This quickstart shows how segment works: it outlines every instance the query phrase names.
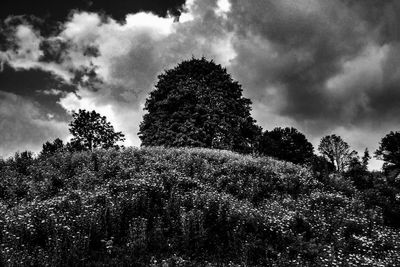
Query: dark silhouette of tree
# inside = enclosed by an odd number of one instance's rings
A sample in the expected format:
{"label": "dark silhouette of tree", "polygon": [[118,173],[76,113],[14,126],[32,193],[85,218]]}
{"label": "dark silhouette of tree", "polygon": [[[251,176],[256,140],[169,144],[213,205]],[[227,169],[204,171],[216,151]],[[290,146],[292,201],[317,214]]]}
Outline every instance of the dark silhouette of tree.
{"label": "dark silhouette of tree", "polygon": [[13,167],[18,173],[25,175],[29,175],[29,168],[33,163],[34,162],[33,153],[30,151],[26,151],[19,153],[20,152],[16,152],[13,158],[10,159],[9,165]]}
{"label": "dark silhouette of tree", "polygon": [[47,141],[47,142],[43,144],[42,149],[39,156],[41,157],[45,157],[50,156],[54,154],[58,151],[62,150],[64,148],[64,144],[62,140],[58,138],[57,138],[52,142]]}
{"label": "dark silhouette of tree", "polygon": [[2,158],[0,158],[0,173],[2,170],[6,165],[6,161]]}
{"label": "dark silhouette of tree", "polygon": [[258,150],[260,154],[277,158],[278,159],[292,162],[296,164],[304,164],[310,161],[314,154],[313,153],[314,149],[311,143],[306,139],[305,135],[298,131],[297,129],[288,127],[284,128],[277,127],[271,131],[265,131],[262,135],[259,142],[259,148]]}
{"label": "dark silhouette of tree", "polygon": [[353,181],[355,186],[359,189],[363,189],[364,190],[373,187],[372,176],[369,172],[367,166],[368,168],[368,162],[370,158],[369,154],[368,149],[365,149],[364,154],[361,160],[360,160],[359,156],[355,153],[354,154],[350,160],[348,164],[347,171],[346,169],[345,175],[347,178]]}
{"label": "dark silhouette of tree", "polygon": [[369,160],[371,159],[371,156],[370,156],[368,148],[366,148],[364,152],[364,154],[362,158],[362,165],[365,170],[369,170],[368,169]]}
{"label": "dark silhouette of tree", "polygon": [[391,131],[391,132],[381,139],[379,148],[376,150],[375,155],[377,158],[384,161],[383,168],[384,172],[388,175],[389,174],[392,176],[396,176],[400,174],[400,132],[396,131],[396,132]]}
{"label": "dark silhouette of tree", "polygon": [[333,135],[326,136],[321,139],[318,149],[321,154],[334,165],[337,172],[344,172],[347,168],[352,158],[356,155],[356,151],[350,151],[349,145],[339,136],[332,134]]}
{"label": "dark silhouette of tree", "polygon": [[75,140],[67,143],[66,146],[65,145],[67,151],[72,152],[78,152],[88,150],[88,148],[82,143],[79,141]]}
{"label": "dark silhouette of tree", "polygon": [[314,154],[308,164],[310,167],[316,178],[321,181],[335,171],[335,166],[323,156],[315,155]]}
{"label": "dark silhouette of tree", "polygon": [[101,116],[101,115],[94,111],[79,110],[79,112],[73,114],[73,121],[68,125],[70,126],[69,130],[73,137],[68,145],[67,144],[68,149],[75,151],[78,150],[92,150],[96,148],[103,148],[107,149],[113,147],[118,147],[117,142],[125,140],[124,135],[120,132],[115,132],[113,126],[107,121],[105,116]]}
{"label": "dark silhouette of tree", "polygon": [[254,151],[257,138],[260,134],[260,128],[255,125],[255,120],[250,116],[251,106],[251,101],[243,97],[241,85],[232,79],[225,69],[211,61],[204,58],[198,59],[193,58],[190,60],[181,62],[175,68],[167,70],[158,77],[158,82],[146,102],[145,109],[149,112],[143,116],[143,121],[140,125],[139,136],[144,146],[188,147],[202,147],[231,150],[245,153]]}

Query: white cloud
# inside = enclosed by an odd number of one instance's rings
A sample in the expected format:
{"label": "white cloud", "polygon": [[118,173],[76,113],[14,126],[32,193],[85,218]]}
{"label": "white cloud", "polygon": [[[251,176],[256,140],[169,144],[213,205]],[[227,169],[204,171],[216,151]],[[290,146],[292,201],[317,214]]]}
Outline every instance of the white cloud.
{"label": "white cloud", "polygon": [[54,89],[54,88],[52,89],[39,91],[37,92],[45,95],[49,95],[60,96],[64,95],[64,92],[60,90]]}
{"label": "white cloud", "polygon": [[229,1],[230,0],[218,0],[217,5],[218,8],[215,11],[218,16],[222,16],[222,17],[226,18],[227,15],[225,14],[228,13],[231,9],[231,5]]}
{"label": "white cloud", "polygon": [[42,54],[40,47],[41,38],[39,34],[32,29],[32,27],[24,25],[20,25],[16,27],[15,37],[17,44],[19,48],[17,52],[13,55],[15,58],[14,62],[18,68],[18,62],[22,63],[21,67],[24,67],[23,62],[36,61],[39,59]]}
{"label": "white cloud", "polygon": [[59,64],[51,62],[39,62],[40,58],[43,56],[43,52],[40,48],[40,44],[44,39],[39,33],[32,28],[32,26],[26,25],[18,25],[15,29],[15,33],[16,45],[18,46],[17,50],[9,50],[5,52],[0,52],[0,64],[1,62],[0,70],[2,71],[4,62],[6,62],[16,69],[32,69],[36,68],[51,72],[59,76],[68,82],[72,77],[68,70],[64,66],[60,66]]}

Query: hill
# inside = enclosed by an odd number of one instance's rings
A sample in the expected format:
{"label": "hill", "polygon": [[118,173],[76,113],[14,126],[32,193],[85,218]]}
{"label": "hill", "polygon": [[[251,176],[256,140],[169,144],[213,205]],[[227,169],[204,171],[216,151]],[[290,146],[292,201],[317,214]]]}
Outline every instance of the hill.
{"label": "hill", "polygon": [[307,169],[293,164],[262,157],[245,156],[226,151],[199,149],[130,148],[122,150],[102,150],[78,153],[60,152],[48,157],[25,161],[1,162],[0,167],[0,244],[2,265],[17,266],[23,265],[44,266],[82,265],[99,266],[111,265],[158,266],[390,266],[400,265],[400,229],[387,223],[384,209],[369,199],[368,195],[375,194],[373,199],[377,199],[378,191],[361,192],[342,177],[332,175],[324,179],[318,178]]}

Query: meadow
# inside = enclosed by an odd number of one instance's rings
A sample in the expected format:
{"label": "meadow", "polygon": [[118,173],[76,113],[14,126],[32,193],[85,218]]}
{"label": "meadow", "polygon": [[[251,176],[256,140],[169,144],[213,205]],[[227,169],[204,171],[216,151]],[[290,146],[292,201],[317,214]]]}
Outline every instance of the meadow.
{"label": "meadow", "polygon": [[341,175],[318,175],[309,168],[266,157],[244,155],[222,150],[178,148],[172,149],[157,147],[100,150],[76,152],[61,151],[46,157],[8,159],[0,162],[0,261],[3,266],[376,266],[400,266],[400,231],[396,219],[399,213],[399,193],[382,177],[377,177],[369,189],[358,189],[352,180]]}

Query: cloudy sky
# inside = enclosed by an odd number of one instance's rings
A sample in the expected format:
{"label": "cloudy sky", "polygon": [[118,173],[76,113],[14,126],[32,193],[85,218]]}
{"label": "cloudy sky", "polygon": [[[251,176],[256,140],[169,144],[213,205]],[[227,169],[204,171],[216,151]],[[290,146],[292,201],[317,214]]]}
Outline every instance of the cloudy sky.
{"label": "cloudy sky", "polygon": [[[130,1],[84,0],[59,1],[45,0],[5,0],[0,7],[0,156],[7,157],[18,150],[39,151],[43,142],[59,137],[65,140],[69,139],[68,126],[71,110],[82,108],[96,111],[106,116],[113,125],[127,136],[126,145],[141,145],[137,135],[139,124],[142,118],[144,101],[156,82],[158,74],[185,59],[204,56],[226,67],[233,77],[242,84],[245,96],[253,100],[253,116],[261,127],[270,130],[277,126],[293,126],[303,132],[316,148],[322,136],[334,133],[339,135],[361,154],[367,146],[371,152],[375,151],[381,138],[390,130],[400,130],[400,1],[375,0],[185,0]],[[370,168],[380,168],[380,161],[372,160]]]}

